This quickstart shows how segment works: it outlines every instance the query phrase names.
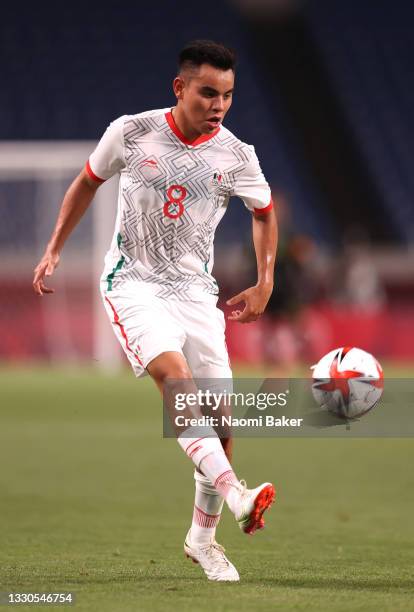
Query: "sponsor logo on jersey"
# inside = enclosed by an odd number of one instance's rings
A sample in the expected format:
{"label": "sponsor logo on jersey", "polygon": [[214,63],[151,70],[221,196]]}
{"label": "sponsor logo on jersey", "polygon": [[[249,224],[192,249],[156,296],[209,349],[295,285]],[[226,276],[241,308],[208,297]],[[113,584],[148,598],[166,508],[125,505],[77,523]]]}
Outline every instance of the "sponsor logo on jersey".
{"label": "sponsor logo on jersey", "polygon": [[158,163],[156,160],[147,158],[149,159],[147,159],[143,160],[140,164],[140,167],[144,167],[144,166],[156,169],[158,164]]}
{"label": "sponsor logo on jersey", "polygon": [[158,161],[153,155],[139,162],[138,168],[137,168],[140,178],[144,180],[146,185],[148,186],[158,179],[163,173],[162,167],[158,165]]}

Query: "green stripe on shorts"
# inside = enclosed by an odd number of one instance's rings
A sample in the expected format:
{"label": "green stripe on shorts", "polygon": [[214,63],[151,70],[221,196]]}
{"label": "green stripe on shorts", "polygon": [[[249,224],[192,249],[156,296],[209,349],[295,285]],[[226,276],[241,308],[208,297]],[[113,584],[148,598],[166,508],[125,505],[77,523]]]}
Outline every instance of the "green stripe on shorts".
{"label": "green stripe on shorts", "polygon": [[[121,256],[116,265],[113,269],[111,273],[107,275],[106,279],[107,285],[108,283],[107,290],[107,291],[111,291],[112,289],[113,280],[116,274],[122,267],[125,261],[125,257]],[[117,242],[118,248],[120,248],[122,241],[122,237],[120,233],[118,233],[117,238]]]}

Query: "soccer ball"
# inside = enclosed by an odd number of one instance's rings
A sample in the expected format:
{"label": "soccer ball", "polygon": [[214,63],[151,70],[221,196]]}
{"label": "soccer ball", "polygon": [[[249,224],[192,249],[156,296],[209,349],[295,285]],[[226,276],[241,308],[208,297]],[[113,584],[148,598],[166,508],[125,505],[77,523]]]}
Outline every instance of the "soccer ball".
{"label": "soccer ball", "polygon": [[316,365],[312,366],[313,372],[312,392],[315,399],[320,406],[340,417],[346,419],[353,419],[361,416],[373,408],[379,400],[383,391],[383,371],[378,361],[369,353],[354,347],[342,347],[334,350],[323,356]]}

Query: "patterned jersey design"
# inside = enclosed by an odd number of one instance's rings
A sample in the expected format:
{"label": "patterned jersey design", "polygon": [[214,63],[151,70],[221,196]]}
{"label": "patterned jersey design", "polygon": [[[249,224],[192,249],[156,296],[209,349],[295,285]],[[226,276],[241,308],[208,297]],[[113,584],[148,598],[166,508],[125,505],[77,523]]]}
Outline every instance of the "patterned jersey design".
{"label": "patterned jersey design", "polygon": [[106,258],[102,280],[107,284],[107,290],[114,290],[131,281],[146,283],[158,297],[202,301],[214,298],[218,292],[217,284],[211,273],[214,261],[213,242],[216,228],[226,210],[230,196],[235,194],[239,178],[247,195],[243,199],[250,208],[269,208],[270,191],[257,163],[253,178],[247,175],[247,185],[242,176],[253,156],[257,160],[253,148],[243,143],[223,127],[211,138],[195,146],[184,143],[171,128],[166,118],[169,108],[117,119],[109,128],[88,162],[90,171],[98,180],[107,178],[116,171],[120,172],[118,214],[114,238]]}

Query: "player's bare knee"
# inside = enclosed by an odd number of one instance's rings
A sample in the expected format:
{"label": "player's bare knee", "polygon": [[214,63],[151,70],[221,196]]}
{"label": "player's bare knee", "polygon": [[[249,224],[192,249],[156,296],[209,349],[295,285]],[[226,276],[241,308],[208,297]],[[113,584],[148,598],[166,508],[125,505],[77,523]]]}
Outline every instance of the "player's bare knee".
{"label": "player's bare knee", "polygon": [[192,380],[192,376],[191,372],[185,360],[182,355],[173,353],[164,353],[151,362],[148,367],[148,371],[158,384],[163,386],[168,380],[170,386],[176,381]]}
{"label": "player's bare knee", "polygon": [[167,382],[172,386],[176,381],[179,386],[181,381],[187,381],[192,379],[192,374],[188,367],[184,365],[178,365],[174,364],[167,367],[159,372],[159,379],[162,384],[164,384]]}

